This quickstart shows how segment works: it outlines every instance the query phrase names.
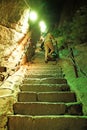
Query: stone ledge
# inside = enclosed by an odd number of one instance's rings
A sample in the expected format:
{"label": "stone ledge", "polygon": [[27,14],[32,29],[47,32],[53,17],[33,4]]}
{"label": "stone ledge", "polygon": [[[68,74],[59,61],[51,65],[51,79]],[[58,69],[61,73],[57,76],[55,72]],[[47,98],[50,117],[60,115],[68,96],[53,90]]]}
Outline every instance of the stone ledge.
{"label": "stone ledge", "polygon": [[7,88],[0,88],[0,97],[5,96],[11,95],[12,94],[12,90]]}
{"label": "stone ledge", "polygon": [[24,66],[25,67],[21,67],[20,70],[19,70],[14,74],[6,79],[0,87],[0,130],[6,130],[7,118],[8,115],[12,115],[13,113],[13,105],[17,100],[17,94],[20,90],[19,87],[27,70],[28,69]]}

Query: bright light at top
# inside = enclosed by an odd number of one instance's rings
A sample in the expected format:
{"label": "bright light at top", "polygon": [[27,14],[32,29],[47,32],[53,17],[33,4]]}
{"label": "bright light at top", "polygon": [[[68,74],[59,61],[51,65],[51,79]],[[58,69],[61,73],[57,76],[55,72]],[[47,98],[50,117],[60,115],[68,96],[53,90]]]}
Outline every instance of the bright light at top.
{"label": "bright light at top", "polygon": [[36,12],[32,11],[30,13],[30,20],[35,21],[37,19],[37,15]]}
{"label": "bright light at top", "polygon": [[46,25],[44,21],[41,21],[39,24],[41,32],[45,32],[46,30]]}

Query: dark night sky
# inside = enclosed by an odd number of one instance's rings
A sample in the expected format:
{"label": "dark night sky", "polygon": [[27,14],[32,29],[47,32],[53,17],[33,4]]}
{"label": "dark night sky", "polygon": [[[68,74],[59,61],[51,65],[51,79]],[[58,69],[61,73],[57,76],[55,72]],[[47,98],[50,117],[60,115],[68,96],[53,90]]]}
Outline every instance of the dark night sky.
{"label": "dark night sky", "polygon": [[64,0],[44,0],[46,1],[45,8],[43,12],[44,12],[43,15],[48,17],[48,19],[49,17],[51,21],[53,21],[57,22],[59,18],[60,13],[62,9],[63,3]]}
{"label": "dark night sky", "polygon": [[55,26],[55,24],[57,24],[60,18],[60,14],[62,10],[63,6],[64,0],[44,0],[47,2],[45,6],[46,10],[44,10],[43,16],[49,25],[49,26],[52,25],[50,26]]}
{"label": "dark night sky", "polygon": [[58,22],[60,18],[60,14],[62,11],[65,5],[67,4],[67,6],[66,10],[70,11],[68,10],[70,9],[71,11],[71,4],[73,7],[73,3],[76,7],[78,4],[78,6],[83,3],[87,3],[87,0],[26,0],[28,1],[30,6],[34,9],[36,9],[34,10],[38,13],[39,19],[42,19],[47,21],[51,23],[54,23],[52,22],[57,23]]}
{"label": "dark night sky", "polygon": [[55,1],[51,0],[47,0],[47,4],[49,5],[47,5],[49,10],[53,12],[54,14],[55,12],[58,13],[59,11],[60,9],[61,11],[61,7],[63,4],[63,0],[53,0]]}
{"label": "dark night sky", "polygon": [[61,12],[64,1],[65,0],[35,0],[37,1],[33,0],[30,0],[31,5],[30,3],[30,5],[34,8],[36,8],[34,9],[38,12],[40,19],[42,18],[50,22],[50,23],[55,22],[57,22],[59,20],[60,12]]}

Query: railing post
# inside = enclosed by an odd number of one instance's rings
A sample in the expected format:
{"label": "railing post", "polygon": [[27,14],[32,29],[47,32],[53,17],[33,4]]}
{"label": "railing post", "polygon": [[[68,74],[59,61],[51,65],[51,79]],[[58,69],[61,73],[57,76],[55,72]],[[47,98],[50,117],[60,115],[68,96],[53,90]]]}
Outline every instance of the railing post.
{"label": "railing post", "polygon": [[79,77],[77,68],[74,56],[73,51],[72,47],[71,49],[70,47],[70,51],[74,65],[73,64],[74,68],[74,69],[76,77],[77,79]]}

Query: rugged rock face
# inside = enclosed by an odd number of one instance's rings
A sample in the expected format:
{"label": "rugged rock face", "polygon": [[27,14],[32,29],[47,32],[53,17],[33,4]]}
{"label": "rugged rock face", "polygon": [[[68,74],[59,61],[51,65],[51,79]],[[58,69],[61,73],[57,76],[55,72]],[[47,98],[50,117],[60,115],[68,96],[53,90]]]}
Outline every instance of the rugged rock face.
{"label": "rugged rock face", "polygon": [[18,0],[20,1],[14,0],[16,1],[10,0],[2,0],[2,2],[0,2],[0,24],[7,27],[7,28],[11,28],[16,30],[16,31],[25,33],[23,29],[23,26],[25,19],[26,21],[25,25],[26,23],[25,29],[27,26],[27,21],[29,17],[28,18],[29,14],[28,15],[29,11],[29,7],[27,7],[26,3],[24,1]]}
{"label": "rugged rock face", "polygon": [[[19,90],[19,85],[22,81],[25,70],[23,69],[27,68],[25,66],[22,70],[20,67],[19,71],[15,72],[18,67],[17,66],[21,64],[21,65],[26,63],[27,61],[27,55],[30,58],[33,53],[33,44],[30,44],[30,40],[29,42],[30,37],[30,33],[28,32],[29,26],[28,22],[29,16],[29,8],[24,1],[18,0],[1,0],[0,3],[0,66],[4,66],[7,68],[7,72],[4,72],[3,75],[0,71],[0,76],[4,75],[6,79],[5,79],[3,83],[0,80],[0,130],[6,130],[7,115],[13,113],[13,109],[12,106],[15,101],[16,101],[17,97],[17,93]],[[29,54],[26,53],[28,53],[26,48],[26,44],[29,52]]]}
{"label": "rugged rock face", "polygon": [[[23,39],[25,36],[28,30],[29,26],[28,22],[29,16],[29,7],[27,7],[26,3],[24,1],[18,0],[20,1],[14,0],[16,1],[10,0],[2,0],[0,3],[0,64],[7,67],[9,66],[9,69],[12,65],[14,69],[15,64],[16,65],[17,65],[21,58],[23,54],[23,48],[24,44],[22,45],[21,46],[21,41],[23,41]],[[25,41],[26,42],[29,37],[29,34]]]}

